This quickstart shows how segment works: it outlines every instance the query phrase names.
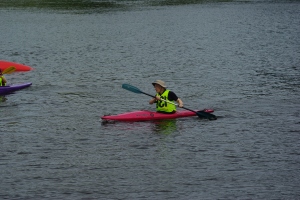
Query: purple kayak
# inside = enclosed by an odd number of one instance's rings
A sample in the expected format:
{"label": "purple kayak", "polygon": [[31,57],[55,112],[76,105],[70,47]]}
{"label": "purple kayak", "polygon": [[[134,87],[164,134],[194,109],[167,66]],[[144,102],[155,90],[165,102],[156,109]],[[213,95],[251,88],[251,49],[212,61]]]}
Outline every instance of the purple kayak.
{"label": "purple kayak", "polygon": [[0,95],[4,95],[12,93],[15,91],[23,89],[28,87],[33,84],[31,83],[23,83],[21,84],[16,84],[5,86],[0,86]]}

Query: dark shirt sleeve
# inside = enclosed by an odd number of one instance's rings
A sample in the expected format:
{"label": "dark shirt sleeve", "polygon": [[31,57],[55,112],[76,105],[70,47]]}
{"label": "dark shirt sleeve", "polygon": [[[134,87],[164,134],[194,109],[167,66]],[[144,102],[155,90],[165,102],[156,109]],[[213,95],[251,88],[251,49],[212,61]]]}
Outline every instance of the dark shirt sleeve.
{"label": "dark shirt sleeve", "polygon": [[177,101],[178,97],[177,96],[174,92],[170,91],[168,95],[168,100],[171,101]]}

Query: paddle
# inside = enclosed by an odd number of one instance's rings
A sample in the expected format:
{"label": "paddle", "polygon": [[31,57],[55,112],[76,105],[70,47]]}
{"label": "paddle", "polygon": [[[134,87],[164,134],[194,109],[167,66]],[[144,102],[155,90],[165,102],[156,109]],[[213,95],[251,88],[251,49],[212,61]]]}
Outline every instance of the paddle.
{"label": "paddle", "polygon": [[[210,120],[215,120],[218,118],[214,115],[209,113],[207,113],[203,111],[196,111],[189,109],[185,107],[180,107],[182,108],[190,111],[196,113],[198,117],[202,118],[206,118]],[[130,91],[136,93],[140,94],[144,94],[151,97],[155,98],[155,96],[151,95],[141,91],[141,90],[131,85],[127,84],[122,84],[122,88]],[[162,100],[172,104],[176,106],[177,106],[179,105],[172,102],[162,99],[160,100]]]}
{"label": "paddle", "polygon": [[16,69],[16,68],[12,66],[10,67],[9,67],[4,70],[3,70],[2,74],[8,74],[13,73]]}

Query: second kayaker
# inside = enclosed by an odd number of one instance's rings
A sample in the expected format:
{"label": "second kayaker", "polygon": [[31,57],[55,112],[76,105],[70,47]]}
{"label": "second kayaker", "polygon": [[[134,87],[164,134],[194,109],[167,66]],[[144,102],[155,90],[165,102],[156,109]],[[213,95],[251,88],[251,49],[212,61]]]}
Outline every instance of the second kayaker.
{"label": "second kayaker", "polygon": [[[160,80],[157,80],[151,84],[154,86],[156,93],[156,98],[152,98],[149,102],[149,104],[157,103],[156,104],[156,110],[157,112],[168,113],[172,113],[176,112],[176,106],[173,104],[171,104],[177,102],[179,107],[183,107],[183,103],[181,99],[177,97],[177,95],[173,92],[167,89],[167,88],[164,81]],[[169,103],[163,100],[166,100],[172,102],[172,103]]]}
{"label": "second kayaker", "polygon": [[2,71],[0,68],[0,86],[5,86],[7,81],[6,80],[2,73]]}

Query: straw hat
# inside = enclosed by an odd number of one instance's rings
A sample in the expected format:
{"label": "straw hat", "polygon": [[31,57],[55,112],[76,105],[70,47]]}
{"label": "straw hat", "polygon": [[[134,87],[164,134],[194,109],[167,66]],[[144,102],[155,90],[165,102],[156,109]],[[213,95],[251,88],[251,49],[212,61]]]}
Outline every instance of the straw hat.
{"label": "straw hat", "polygon": [[166,86],[164,81],[161,80],[157,80],[151,84],[153,85],[154,87],[156,83],[157,84],[163,87],[164,88],[168,87]]}

